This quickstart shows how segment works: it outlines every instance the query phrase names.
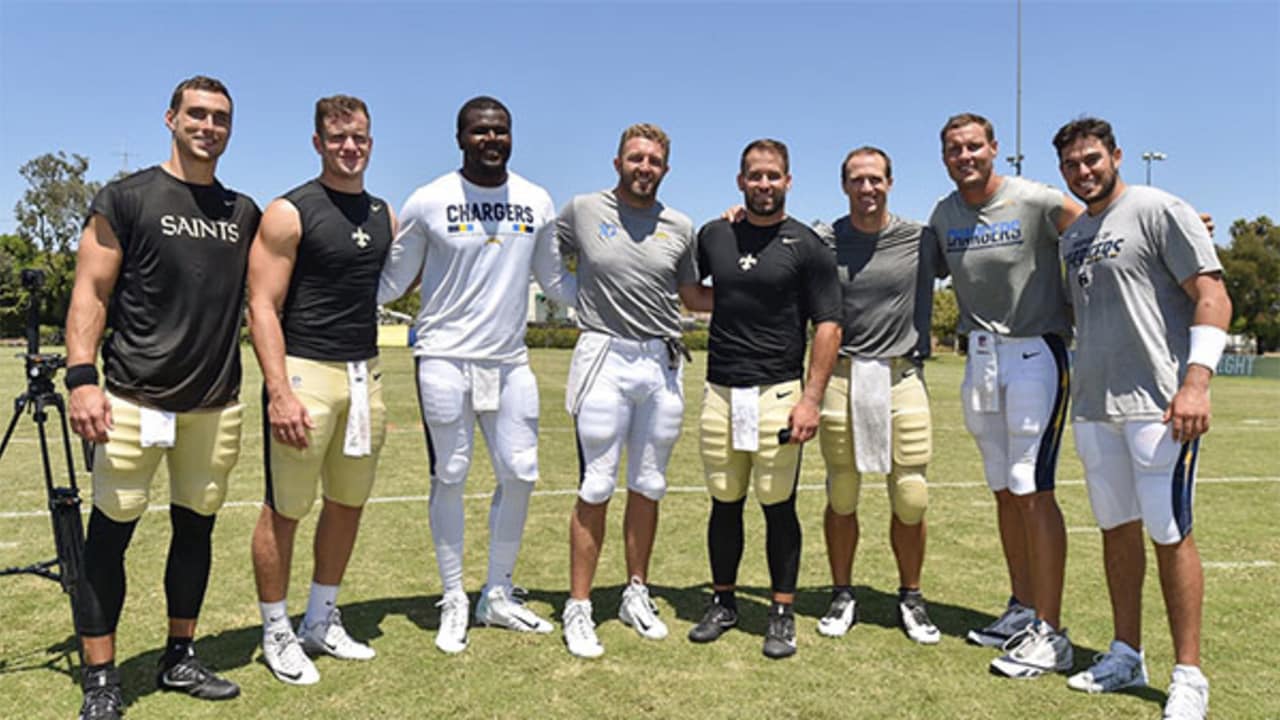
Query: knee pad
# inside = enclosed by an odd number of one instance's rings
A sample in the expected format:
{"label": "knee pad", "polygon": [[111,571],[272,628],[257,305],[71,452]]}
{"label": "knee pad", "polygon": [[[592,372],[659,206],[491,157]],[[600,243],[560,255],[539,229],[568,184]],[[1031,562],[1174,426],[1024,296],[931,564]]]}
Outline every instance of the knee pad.
{"label": "knee pad", "polygon": [[636,493],[655,502],[661,501],[665,497],[667,486],[665,477],[659,473],[644,473],[628,482],[628,490]]}
{"label": "knee pad", "polygon": [[923,520],[928,504],[928,491],[922,467],[895,468],[890,478],[890,500],[893,513],[902,523],[911,526],[917,525]]}
{"label": "knee pad", "polygon": [[840,515],[850,515],[856,512],[860,496],[861,477],[856,471],[850,470],[836,471],[829,467],[827,475],[826,486],[828,503],[833,511]]}
{"label": "knee pad", "polygon": [[587,473],[583,477],[578,490],[578,497],[585,502],[592,505],[599,505],[609,501],[614,493],[616,485],[614,477],[591,473]]}

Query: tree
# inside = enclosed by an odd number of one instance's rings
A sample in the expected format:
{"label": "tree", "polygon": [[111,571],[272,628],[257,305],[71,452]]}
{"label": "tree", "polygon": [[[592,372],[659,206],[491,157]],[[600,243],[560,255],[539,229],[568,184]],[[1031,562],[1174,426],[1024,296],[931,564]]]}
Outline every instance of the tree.
{"label": "tree", "polygon": [[38,156],[21,166],[19,172],[29,186],[14,209],[19,237],[32,251],[23,261],[44,270],[46,275],[41,315],[41,323],[59,325],[64,322],[74,277],[76,247],[86,212],[101,183],[85,179],[90,162],[86,156],[59,151]]}
{"label": "tree", "polygon": [[1237,219],[1230,228],[1232,239],[1230,247],[1218,251],[1224,270],[1224,279],[1233,304],[1232,331],[1257,337],[1259,353],[1280,348],[1280,230],[1269,217],[1262,215],[1251,221]]}
{"label": "tree", "polygon": [[955,346],[956,333],[959,317],[959,311],[954,289],[948,286],[935,289],[933,297],[933,305],[931,329],[939,344],[951,347]]}

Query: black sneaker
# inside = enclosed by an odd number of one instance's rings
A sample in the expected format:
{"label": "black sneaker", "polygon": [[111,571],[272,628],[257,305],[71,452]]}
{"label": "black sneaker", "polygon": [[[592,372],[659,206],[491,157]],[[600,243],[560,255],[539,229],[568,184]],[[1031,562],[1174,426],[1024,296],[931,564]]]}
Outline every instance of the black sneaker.
{"label": "black sneaker", "polygon": [[772,659],[780,659],[794,655],[796,651],[796,634],[794,613],[790,607],[783,607],[775,605],[770,611],[763,647],[763,654]]}
{"label": "black sneaker", "polygon": [[113,667],[92,671],[86,671],[83,679],[84,697],[78,720],[119,720],[124,714],[123,708],[124,704],[118,671]]}
{"label": "black sneaker", "polygon": [[240,694],[240,687],[232,682],[216,675],[199,660],[192,649],[188,647],[186,656],[176,663],[166,669],[162,659],[156,682],[159,689],[171,691],[182,692],[197,698],[209,700],[224,700],[236,697]]}
{"label": "black sneaker", "polygon": [[736,611],[725,607],[713,601],[708,607],[702,618],[690,631],[688,636],[691,641],[698,643],[708,643],[716,640],[728,630],[736,626],[738,617]]}

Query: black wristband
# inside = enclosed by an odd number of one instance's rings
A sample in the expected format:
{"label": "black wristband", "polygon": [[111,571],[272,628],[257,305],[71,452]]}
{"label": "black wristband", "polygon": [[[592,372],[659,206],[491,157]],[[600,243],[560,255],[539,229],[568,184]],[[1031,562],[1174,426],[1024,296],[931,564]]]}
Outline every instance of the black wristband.
{"label": "black wristband", "polygon": [[99,377],[97,369],[92,363],[88,363],[66,367],[65,386],[69,391],[83,385],[97,385],[99,381]]}

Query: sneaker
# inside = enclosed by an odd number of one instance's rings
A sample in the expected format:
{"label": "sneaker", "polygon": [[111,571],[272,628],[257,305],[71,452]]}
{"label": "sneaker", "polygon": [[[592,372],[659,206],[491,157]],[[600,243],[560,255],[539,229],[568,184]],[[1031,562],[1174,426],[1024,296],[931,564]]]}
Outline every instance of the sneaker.
{"label": "sneaker", "polygon": [[124,704],[118,671],[114,666],[100,670],[86,673],[83,680],[84,697],[78,720],[118,720],[122,717]]}
{"label": "sneaker", "polygon": [[305,653],[299,640],[292,630],[293,629],[275,631],[264,637],[262,648],[264,661],[277,679],[288,684],[297,685],[311,685],[319,682],[320,676],[312,661]]}
{"label": "sneaker", "polygon": [[651,598],[647,586],[637,578],[633,578],[624,590],[618,616],[623,623],[634,628],[638,634],[647,639],[660,640],[668,636],[668,628],[657,616],[658,608]]}
{"label": "sneaker", "polygon": [[792,656],[796,651],[796,634],[794,613],[790,607],[775,604],[770,610],[763,648],[763,654],[772,659],[780,659]]}
{"label": "sneaker", "polygon": [[1036,619],[1034,609],[1013,601],[1000,617],[990,624],[983,628],[970,630],[967,635],[967,640],[972,644],[988,647],[1003,647],[1008,640],[1022,632]]}
{"label": "sneaker", "polygon": [[899,620],[900,626],[908,637],[919,644],[930,645],[939,643],[941,635],[939,630],[929,617],[923,597],[916,595],[907,597],[898,602]]}
{"label": "sneaker", "polygon": [[1065,672],[1073,667],[1073,649],[1065,631],[1056,631],[1046,622],[1037,619],[1026,630],[1010,639],[1005,646],[1006,654],[992,661],[989,668],[993,673],[1012,678],[1027,679],[1034,678],[1049,672]]}
{"label": "sneaker", "polygon": [[1163,714],[1163,720],[1202,720],[1207,716],[1209,697],[1209,686],[1208,681],[1197,666],[1175,665]]}
{"label": "sneaker", "polygon": [[224,700],[237,697],[240,693],[240,687],[233,682],[219,676],[205,666],[194,653],[194,649],[188,646],[186,654],[181,660],[166,669],[162,664],[158,671],[156,681],[158,689],[183,692],[193,697],[208,700]]}
{"label": "sneaker", "polygon": [[553,630],[552,624],[534,613],[525,606],[517,591],[499,586],[485,589],[481,594],[475,613],[476,622],[488,626],[498,626],[520,632],[546,634]]}
{"label": "sneaker", "polygon": [[689,640],[698,643],[708,643],[716,640],[728,630],[736,626],[738,618],[735,610],[728,609],[713,600],[709,605],[702,618],[688,633]]}
{"label": "sneaker", "polygon": [[438,649],[447,654],[455,654],[464,651],[468,644],[468,636],[467,632],[469,608],[469,601],[465,593],[458,591],[446,592],[436,606],[441,608],[438,630],[435,639],[435,644]]}
{"label": "sneaker", "polygon": [[1095,655],[1093,665],[1086,670],[1071,676],[1067,682],[1069,688],[1090,693],[1114,692],[1125,688],[1137,686],[1146,686],[1148,682],[1148,675],[1142,652],[1136,652],[1127,644],[1118,640],[1112,640],[1109,653]]}
{"label": "sneaker", "polygon": [[833,592],[831,603],[828,610],[818,623],[818,633],[828,637],[843,637],[857,621],[857,607],[855,598],[851,590],[845,589],[838,589]]}
{"label": "sneaker", "polygon": [[369,646],[351,638],[343,626],[339,609],[335,607],[330,612],[327,621],[310,626],[305,624],[305,617],[297,633],[304,651],[310,654],[326,654],[342,660],[368,660],[376,657],[376,651]]}
{"label": "sneaker", "polygon": [[590,600],[577,600],[569,599],[566,603],[562,616],[564,641],[570,653],[575,656],[590,659],[600,657],[605,651],[597,637],[592,616],[592,606]]}

